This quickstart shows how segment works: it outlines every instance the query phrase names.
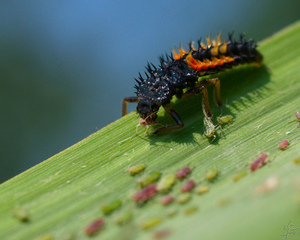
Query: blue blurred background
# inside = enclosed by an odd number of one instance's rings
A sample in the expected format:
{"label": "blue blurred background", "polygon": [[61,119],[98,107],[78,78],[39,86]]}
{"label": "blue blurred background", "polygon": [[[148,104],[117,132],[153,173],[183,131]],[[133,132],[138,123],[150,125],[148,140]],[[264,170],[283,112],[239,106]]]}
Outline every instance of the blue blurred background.
{"label": "blue blurred background", "polygon": [[[119,118],[121,114],[121,101],[124,96],[133,95],[134,77],[137,77],[138,71],[144,71],[145,64],[149,61],[158,64],[158,55],[168,52],[180,43],[185,44],[191,40],[196,40],[211,33],[213,37],[221,31],[226,33],[233,30],[237,33],[245,32],[250,37],[259,41],[299,19],[300,15],[300,0],[258,0],[244,1],[236,0],[222,1],[218,0],[210,1],[203,0],[183,1],[147,1],[31,1],[0,1],[0,114],[1,133],[0,138],[0,183],[46,159],[70,146]],[[131,105],[130,110],[134,110],[135,105]]]}

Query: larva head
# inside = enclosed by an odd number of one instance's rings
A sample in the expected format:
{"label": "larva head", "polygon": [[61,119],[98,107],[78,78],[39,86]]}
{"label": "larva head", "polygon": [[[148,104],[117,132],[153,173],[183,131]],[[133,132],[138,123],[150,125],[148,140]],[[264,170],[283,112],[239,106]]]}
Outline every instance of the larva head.
{"label": "larva head", "polygon": [[143,126],[144,125],[156,124],[157,112],[159,110],[159,106],[156,104],[148,100],[140,100],[137,106],[137,112],[140,116],[142,120],[141,122],[143,122]]}

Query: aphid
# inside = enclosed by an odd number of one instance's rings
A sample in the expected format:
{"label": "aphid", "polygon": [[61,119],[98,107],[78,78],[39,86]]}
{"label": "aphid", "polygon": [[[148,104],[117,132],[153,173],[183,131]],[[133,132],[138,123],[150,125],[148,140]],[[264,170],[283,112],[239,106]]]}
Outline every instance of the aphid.
{"label": "aphid", "polygon": [[184,204],[189,201],[190,201],[191,197],[192,197],[190,193],[187,192],[187,193],[180,194],[177,198],[178,199],[176,199],[178,203],[183,204]]}
{"label": "aphid", "polygon": [[300,164],[300,158],[295,159],[293,160],[294,164]]}
{"label": "aphid", "polygon": [[153,239],[157,240],[159,239],[163,239],[167,237],[171,234],[171,230],[169,229],[163,229],[158,231],[157,231],[153,233]]}
{"label": "aphid", "polygon": [[178,210],[177,208],[170,208],[172,209],[168,209],[166,212],[166,216],[168,217],[172,217],[177,214]]}
{"label": "aphid", "polygon": [[216,179],[216,178],[219,173],[218,169],[215,167],[211,169],[206,173],[205,177],[208,181],[212,181]]}
{"label": "aphid", "polygon": [[102,212],[106,215],[107,215],[113,212],[113,211],[121,206],[122,202],[120,199],[116,199],[118,200],[115,200],[112,202],[110,204],[101,206]]}
{"label": "aphid", "polygon": [[287,139],[283,139],[285,140],[282,140],[278,146],[281,150],[285,150],[288,146],[289,145],[289,141]]}
{"label": "aphid", "polygon": [[269,178],[263,183],[257,187],[256,187],[255,191],[259,194],[263,194],[267,192],[273,191],[274,190],[278,187],[279,183],[279,179],[276,177],[271,177]]}
{"label": "aphid", "polygon": [[123,225],[131,220],[132,216],[132,212],[131,211],[127,211],[119,215],[114,219],[115,223],[119,225]]}
{"label": "aphid", "polygon": [[92,236],[96,234],[103,226],[105,221],[104,222],[104,218],[99,218],[101,219],[97,219],[90,224],[85,228],[85,232],[88,236]]}
{"label": "aphid", "polygon": [[213,137],[215,136],[215,132],[217,129],[217,128],[213,123],[211,119],[205,116],[203,119],[204,129],[204,134],[205,136],[211,138],[209,137]]}
{"label": "aphid", "polygon": [[241,179],[242,178],[247,175],[247,172],[246,171],[242,171],[237,173],[232,177],[233,181],[237,181]]}
{"label": "aphid", "polygon": [[140,191],[134,194],[132,197],[133,200],[139,203],[144,203],[154,196],[157,192],[157,188],[155,184],[151,184]]}
{"label": "aphid", "polygon": [[153,228],[154,227],[162,222],[162,218],[160,217],[155,217],[143,222],[141,225],[142,229],[146,230],[149,229]]}
{"label": "aphid", "polygon": [[218,117],[217,119],[218,123],[223,124],[225,124],[233,120],[233,116],[231,115],[226,115],[222,117]]}
{"label": "aphid", "polygon": [[29,213],[27,209],[22,206],[16,206],[14,209],[13,214],[17,219],[23,222],[25,222],[29,221]]}
{"label": "aphid", "polygon": [[160,192],[164,192],[169,191],[174,184],[175,182],[175,176],[170,174],[163,176],[160,180],[157,185],[157,190]]}
{"label": "aphid", "polygon": [[189,174],[191,173],[191,169],[189,167],[185,167],[183,168],[176,173],[176,177],[179,179],[183,179],[184,178]]}
{"label": "aphid", "polygon": [[[217,35],[217,41],[211,41],[210,37],[207,37],[207,45],[204,45],[199,39],[198,44],[198,48],[195,48],[191,42],[189,45],[189,51],[185,51],[181,44],[178,49],[179,54],[173,49],[173,55],[159,58],[161,66],[157,67],[149,63],[146,68],[145,79],[139,73],[139,79],[135,79],[137,83],[136,87],[136,96],[128,97],[124,98],[122,105],[122,115],[127,115],[127,103],[132,102],[137,102],[137,112],[140,116],[144,125],[151,125],[156,123],[158,109],[162,106],[169,115],[175,120],[176,124],[168,126],[161,127],[155,130],[152,134],[159,134],[168,131],[182,128],[185,125],[175,110],[170,107],[170,101],[174,95],[180,99],[189,97],[189,96],[201,93],[203,94],[203,111],[206,117],[211,118],[212,115],[209,106],[207,86],[211,85],[215,86],[215,94],[217,105],[222,106],[220,91],[220,78],[209,78],[198,81],[199,77],[218,73],[237,65],[247,63],[254,63],[261,64],[263,58],[261,54],[257,51],[255,42],[252,40],[247,41],[243,39],[244,35],[241,33],[239,41],[232,40],[232,34],[229,34],[229,41],[221,42],[221,35]],[[184,93],[183,89],[187,89]]]}
{"label": "aphid", "polygon": [[144,119],[140,118],[139,120],[139,124],[142,126],[147,126],[147,121]]}
{"label": "aphid", "polygon": [[254,160],[250,166],[250,170],[253,171],[254,171],[261,167],[265,164],[265,161],[268,155],[268,154],[263,152],[255,161]]}
{"label": "aphid", "polygon": [[166,195],[168,196],[163,196],[165,197],[161,198],[161,204],[164,205],[168,205],[174,201],[174,197],[170,195]]}
{"label": "aphid", "polygon": [[139,164],[132,166],[127,169],[127,170],[131,175],[135,175],[141,172],[142,171],[146,168],[146,164]]}
{"label": "aphid", "polygon": [[186,215],[190,215],[196,213],[194,212],[198,211],[198,207],[194,206],[186,208],[184,212]]}
{"label": "aphid", "polygon": [[206,186],[200,186],[202,187],[198,187],[195,189],[196,193],[201,194],[203,194],[209,191],[209,188]]}
{"label": "aphid", "polygon": [[138,184],[142,187],[149,186],[147,185],[151,184],[159,179],[161,175],[161,172],[157,171],[152,171],[148,173],[143,176],[137,180]]}
{"label": "aphid", "polygon": [[193,181],[192,179],[187,181],[182,185],[181,190],[181,192],[190,192],[195,186],[195,184],[194,179]]}
{"label": "aphid", "polygon": [[219,199],[216,203],[216,205],[220,207],[224,207],[230,204],[231,202],[232,201],[228,198],[222,198],[224,199]]}

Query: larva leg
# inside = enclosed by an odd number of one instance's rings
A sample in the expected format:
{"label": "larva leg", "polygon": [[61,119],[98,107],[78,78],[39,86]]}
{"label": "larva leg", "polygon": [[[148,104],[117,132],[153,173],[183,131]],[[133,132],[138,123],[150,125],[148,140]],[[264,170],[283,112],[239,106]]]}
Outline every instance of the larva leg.
{"label": "larva leg", "polygon": [[203,86],[193,88],[189,90],[183,94],[182,98],[186,98],[192,95],[193,95],[201,93],[203,94],[203,98],[202,103],[203,113],[204,113],[206,117],[211,118],[212,115],[211,112],[209,104],[208,92],[206,87],[202,85]]}
{"label": "larva leg", "polygon": [[212,78],[210,79],[205,79],[199,82],[197,82],[195,87],[199,87],[211,85],[215,85],[215,99],[217,104],[221,107],[222,105],[220,90],[220,79],[218,78]]}
{"label": "larva leg", "polygon": [[122,116],[126,115],[127,113],[127,104],[130,103],[135,102],[139,102],[139,100],[137,96],[132,96],[130,97],[126,97],[123,99],[122,106]]}
{"label": "larva leg", "polygon": [[160,134],[164,132],[173,130],[182,128],[184,125],[184,124],[177,113],[176,112],[176,111],[170,108],[170,104],[165,104],[167,105],[163,105],[164,108],[167,113],[175,120],[176,124],[176,125],[165,126],[157,129],[152,133],[154,134]]}

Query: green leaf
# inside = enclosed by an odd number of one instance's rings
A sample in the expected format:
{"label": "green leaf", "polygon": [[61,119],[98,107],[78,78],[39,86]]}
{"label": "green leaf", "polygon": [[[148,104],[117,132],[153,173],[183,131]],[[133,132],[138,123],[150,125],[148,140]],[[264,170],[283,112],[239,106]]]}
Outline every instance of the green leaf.
{"label": "green leaf", "polygon": [[[184,128],[156,136],[146,133],[144,127],[137,127],[138,121],[136,114],[132,113],[111,124],[73,146],[0,185],[0,239],[31,239],[49,235],[56,239],[88,239],[84,232],[84,228],[93,221],[104,216],[100,207],[122,198],[122,205],[110,215],[105,217],[105,225],[94,239],[151,239],[154,231],[166,228],[170,230],[170,239],[281,239],[286,232],[283,228],[290,223],[300,228],[300,164],[295,164],[294,160],[300,157],[300,127],[295,115],[296,111],[300,111],[300,21],[260,43],[258,48],[264,57],[264,65],[260,68],[249,65],[238,67],[218,75],[222,84],[222,96],[224,104],[222,109],[211,105],[215,124],[221,115],[231,115],[235,118],[228,124],[222,125],[222,129],[216,130],[217,138],[208,138],[204,137],[203,114],[201,108],[201,95],[179,101],[174,99],[171,106],[177,110],[185,124]],[[140,176],[131,176],[126,170],[135,164],[147,164],[147,171],[159,171],[164,175],[173,173],[186,166],[192,167],[192,172],[187,178],[195,180],[197,186],[205,185],[210,189],[207,193],[199,195],[193,191],[191,200],[182,206],[176,202],[167,207],[160,205],[161,194],[142,206],[136,206],[130,196],[139,189],[135,180]],[[250,173],[249,166],[262,152],[269,153],[266,166]],[[12,216],[16,206],[21,206],[28,211],[29,221],[23,222]],[[114,221],[115,216],[132,211],[132,220],[119,227]],[[149,230],[142,230],[141,223],[157,218],[162,219],[161,223]],[[212,182],[205,181],[205,173],[213,168],[218,168],[218,177]],[[158,120],[160,124],[171,124],[173,120],[160,109]],[[287,139],[291,142],[287,150],[279,150],[278,145],[282,139]],[[182,183],[178,181],[169,194],[179,196]],[[243,178],[233,181],[233,176],[244,171],[248,172]],[[193,214],[185,215],[185,208],[192,208],[198,209]],[[167,216],[169,211],[178,212],[172,218]],[[299,228],[292,237],[300,235]]]}

